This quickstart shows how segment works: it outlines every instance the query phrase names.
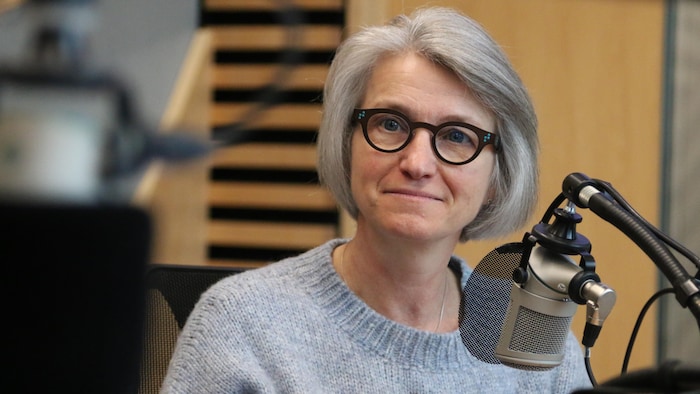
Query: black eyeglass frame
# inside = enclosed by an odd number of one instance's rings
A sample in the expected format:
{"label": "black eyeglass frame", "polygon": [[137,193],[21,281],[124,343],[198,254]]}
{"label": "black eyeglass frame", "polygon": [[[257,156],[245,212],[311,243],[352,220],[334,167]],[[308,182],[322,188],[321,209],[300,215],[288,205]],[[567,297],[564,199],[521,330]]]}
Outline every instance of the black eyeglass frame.
{"label": "black eyeglass frame", "polygon": [[[441,160],[449,164],[458,165],[464,165],[476,159],[486,145],[493,145],[496,152],[500,150],[501,143],[499,135],[484,130],[469,123],[453,121],[447,122],[437,125],[424,122],[414,122],[409,119],[408,116],[398,111],[386,108],[378,108],[366,109],[354,108],[352,119],[360,124],[366,141],[370,146],[376,150],[387,153],[392,153],[397,152],[405,148],[411,141],[415,133],[415,129],[422,128],[429,130],[432,134],[431,143],[432,148],[436,156]],[[467,128],[475,132],[478,137],[478,145],[473,155],[466,160],[459,162],[455,162],[445,159],[439,152],[436,145],[436,141],[438,130],[448,126],[457,126]],[[369,118],[378,113],[388,113],[399,117],[405,120],[409,127],[409,135],[405,142],[397,148],[391,149],[384,149],[377,146],[373,143],[369,137],[367,129],[367,123]]]}

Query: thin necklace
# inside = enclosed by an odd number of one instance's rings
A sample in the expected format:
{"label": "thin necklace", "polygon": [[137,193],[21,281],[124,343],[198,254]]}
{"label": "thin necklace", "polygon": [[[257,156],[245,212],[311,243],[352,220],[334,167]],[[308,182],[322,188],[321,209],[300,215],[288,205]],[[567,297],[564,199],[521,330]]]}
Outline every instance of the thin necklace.
{"label": "thin necklace", "polygon": [[444,286],[442,299],[439,318],[438,322],[434,330],[432,331],[437,332],[443,319],[445,304],[447,289],[447,278],[448,276],[446,271],[444,282]]}
{"label": "thin necklace", "polygon": [[[447,283],[448,275],[446,271],[444,282],[443,292],[440,310],[439,319],[436,326],[433,331],[437,332],[440,326],[443,319],[447,290]],[[342,281],[344,282],[349,286],[343,275],[344,267],[343,269],[345,253],[347,249],[347,244],[345,244],[343,248],[343,252],[341,253],[341,257],[338,268],[338,274]]]}

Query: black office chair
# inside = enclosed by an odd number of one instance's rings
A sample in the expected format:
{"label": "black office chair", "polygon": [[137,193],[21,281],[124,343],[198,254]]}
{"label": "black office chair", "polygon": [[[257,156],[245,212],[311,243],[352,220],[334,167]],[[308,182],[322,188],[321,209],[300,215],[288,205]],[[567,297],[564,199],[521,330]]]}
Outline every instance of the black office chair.
{"label": "black office chair", "polygon": [[139,394],[158,393],[161,386],[178,337],[189,315],[203,292],[220,279],[241,272],[243,268],[204,266],[194,266],[155,264],[151,264],[147,270],[146,281],[147,296],[146,315],[144,322],[144,335]]}

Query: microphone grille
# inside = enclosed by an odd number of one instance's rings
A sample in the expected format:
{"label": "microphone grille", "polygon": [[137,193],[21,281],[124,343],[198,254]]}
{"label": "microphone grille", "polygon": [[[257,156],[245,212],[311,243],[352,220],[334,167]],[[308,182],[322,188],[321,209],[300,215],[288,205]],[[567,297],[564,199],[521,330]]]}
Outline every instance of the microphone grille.
{"label": "microphone grille", "polygon": [[514,357],[519,362],[510,362],[508,357],[499,359],[502,364],[519,369],[535,371],[544,371],[558,365],[558,361],[554,362],[549,360],[560,358],[563,354],[567,336],[572,318],[571,316],[560,317],[541,313],[526,307],[520,306],[517,310],[516,322],[512,327],[512,334],[507,345],[508,351],[520,353],[520,357]]}
{"label": "microphone grille", "polygon": [[[563,352],[572,317],[561,317],[544,314],[525,307],[520,307],[518,311],[517,321],[509,346],[511,350],[529,353],[540,354],[561,354]],[[540,333],[540,334],[533,337],[533,333]]]}
{"label": "microphone grille", "polygon": [[459,316],[460,322],[460,333],[462,341],[471,354],[481,361],[493,364],[502,364],[495,356],[495,350],[498,343],[502,327],[508,308],[512,283],[512,273],[519,265],[526,246],[522,243],[507,243],[493,250],[483,258],[475,268],[465,284]]}

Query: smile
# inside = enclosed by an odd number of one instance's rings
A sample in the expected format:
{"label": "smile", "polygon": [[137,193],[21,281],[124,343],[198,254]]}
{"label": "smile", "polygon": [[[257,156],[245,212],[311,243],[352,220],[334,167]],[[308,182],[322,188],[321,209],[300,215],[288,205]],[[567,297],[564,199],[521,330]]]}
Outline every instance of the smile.
{"label": "smile", "polygon": [[415,190],[399,189],[395,189],[393,190],[389,190],[385,191],[385,194],[392,194],[404,197],[418,199],[425,199],[438,201],[442,201],[442,199],[434,195],[427,193]]}

